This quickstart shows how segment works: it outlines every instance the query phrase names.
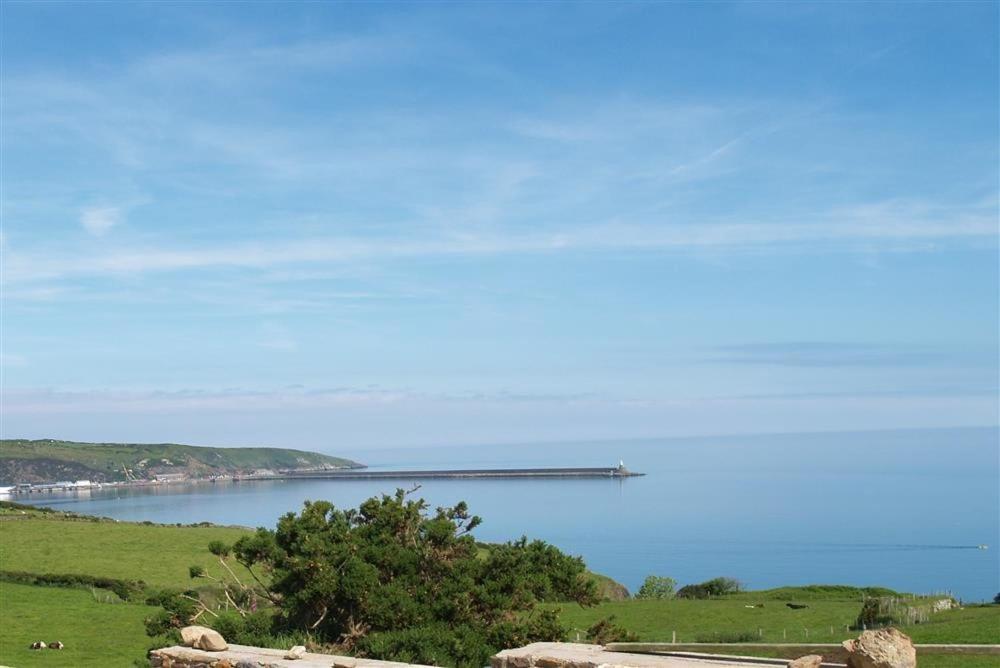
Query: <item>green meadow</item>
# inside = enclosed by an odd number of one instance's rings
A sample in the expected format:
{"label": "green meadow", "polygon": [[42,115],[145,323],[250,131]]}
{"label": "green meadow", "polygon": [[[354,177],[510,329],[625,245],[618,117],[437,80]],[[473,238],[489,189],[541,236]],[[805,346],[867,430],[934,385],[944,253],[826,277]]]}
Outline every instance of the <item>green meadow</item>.
{"label": "green meadow", "polygon": [[67,516],[50,517],[45,514],[34,514],[29,511],[0,512],[0,563],[4,571],[24,571],[36,573],[83,574],[143,581],[156,587],[191,587],[187,569],[192,564],[210,567],[219,563],[205,548],[210,541],[219,540],[230,543],[246,533],[248,529],[225,527],[181,527],[120,522],[112,520],[95,521]]}
{"label": "green meadow", "polygon": [[[635,633],[645,642],[671,642],[676,632],[676,642],[768,642],[837,643],[858,635],[847,627],[854,623],[861,606],[861,589],[853,596],[847,592],[852,588],[840,588],[820,597],[806,588],[783,588],[779,590],[748,592],[710,600],[644,600],[606,601],[590,609],[568,604],[560,606],[561,619],[574,638],[599,619],[614,615],[615,622]],[[925,623],[900,627],[918,643],[962,643],[983,644],[1000,643],[1000,605],[982,605],[936,613]],[[786,607],[788,602],[809,606],[803,610]],[[778,591],[781,598],[772,598]],[[765,607],[746,607],[761,604]]]}
{"label": "green meadow", "polygon": [[[0,509],[0,569],[6,572],[97,576],[142,581],[152,587],[190,588],[188,566],[201,565],[216,573],[220,566],[206,548],[212,540],[231,542],[249,530],[237,527],[153,525],[92,518],[1,504]],[[857,618],[863,594],[876,592],[848,587],[806,587],[747,592],[713,600],[639,600],[607,601],[593,608],[560,605],[562,619],[573,640],[596,621],[609,616],[647,642],[668,642],[676,631],[678,642],[724,642],[738,638],[777,642],[837,642],[857,634],[844,628]],[[140,603],[124,602],[104,589],[28,585],[0,581],[0,664],[11,666],[127,666],[142,660],[154,640],[146,637],[143,620],[157,609]],[[927,623],[903,628],[917,643],[1000,643],[1000,606],[992,605],[938,613]],[[941,668],[996,665],[996,657],[955,657],[922,655],[921,667]],[[60,640],[68,647],[61,651],[32,651],[27,648],[34,640]],[[786,607],[787,601],[809,606],[798,611]]]}
{"label": "green meadow", "polygon": [[[143,658],[153,639],[146,637],[143,622],[156,608],[138,604],[98,602],[91,590],[34,586],[0,582],[0,606],[3,622],[0,626],[0,664],[22,668],[30,666],[70,667],[131,666],[135,660]],[[30,644],[38,639],[46,642],[59,641],[65,644],[64,650],[29,650]]]}

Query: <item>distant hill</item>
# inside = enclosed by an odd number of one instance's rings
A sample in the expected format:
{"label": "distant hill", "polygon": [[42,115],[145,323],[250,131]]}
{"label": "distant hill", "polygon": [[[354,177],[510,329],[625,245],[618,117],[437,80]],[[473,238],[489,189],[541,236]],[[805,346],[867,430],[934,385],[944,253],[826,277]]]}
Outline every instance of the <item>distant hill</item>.
{"label": "distant hill", "polygon": [[88,443],[46,439],[34,440],[0,439],[0,485],[85,479],[102,482],[126,479],[125,468],[138,479],[152,479],[155,475],[182,474],[194,477],[228,474],[247,474],[257,470],[336,468],[364,468],[362,464],[347,459],[294,449],[240,447],[236,448],[207,447],[175,444]]}

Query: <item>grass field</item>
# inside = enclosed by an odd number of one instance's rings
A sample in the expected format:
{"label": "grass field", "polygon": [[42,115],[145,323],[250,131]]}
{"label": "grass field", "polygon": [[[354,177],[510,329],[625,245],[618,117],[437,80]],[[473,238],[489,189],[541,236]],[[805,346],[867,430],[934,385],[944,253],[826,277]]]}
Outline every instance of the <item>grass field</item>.
{"label": "grass field", "polygon": [[[212,539],[231,543],[248,530],[236,527],[182,527],[93,520],[56,512],[6,507],[0,509],[0,569],[45,574],[80,574],[143,581],[154,587],[192,587],[187,568],[196,563],[218,573],[218,564],[206,548]],[[590,609],[568,604],[560,606],[564,625],[581,633],[597,620],[614,614],[618,622],[647,641],[669,642],[675,630],[678,642],[725,641],[737,634],[751,634],[766,642],[838,642],[858,634],[844,628],[853,623],[861,607],[862,590],[846,587],[815,587],[749,592],[715,600],[638,600],[608,601]],[[90,590],[23,585],[0,582],[0,664],[18,666],[130,666],[150,645],[142,622],[155,608],[135,603],[100,603]],[[1000,606],[978,606],[935,614],[928,623],[903,628],[917,643],[1000,643]],[[921,656],[922,668],[977,668],[997,665],[996,657]],[[67,650],[35,652],[26,649],[33,640],[59,640],[67,644]],[[789,600],[809,606],[795,611],[784,605]],[[763,603],[764,607],[745,607]]]}
{"label": "grass field", "polygon": [[[3,621],[0,625],[0,664],[21,668],[37,666],[62,667],[85,667],[132,666],[135,660],[143,658],[151,640],[145,635],[143,620],[156,609],[145,605],[99,603],[88,590],[23,585],[0,582],[0,605]],[[29,650],[30,644],[37,640],[63,642],[67,647],[62,650]]]}
{"label": "grass field", "polygon": [[[810,598],[807,592],[792,599],[810,606],[800,610],[789,609],[783,600],[770,598],[771,591],[745,593],[721,599],[705,600],[641,600],[609,601],[592,608],[584,608],[570,604],[560,606],[563,623],[583,635],[585,630],[597,620],[614,615],[617,623],[638,634],[642,642],[671,642],[675,631],[677,642],[719,642],[736,641],[735,634],[746,634],[761,642],[803,642],[822,643],[837,642],[857,636],[857,632],[847,629],[855,620],[861,607],[860,597],[846,597]],[[1000,605],[970,607],[934,614],[929,623],[900,627],[918,643],[1000,643]],[[761,602],[764,608],[746,608]],[[785,589],[786,596],[796,591]]]}
{"label": "grass field", "polygon": [[20,520],[17,515],[0,515],[0,560],[3,570],[39,573],[84,574],[127,579],[138,579],[155,586],[191,587],[187,566],[196,564],[211,568],[218,560],[206,550],[209,541],[220,540],[230,543],[246,533],[246,529],[221,527],[176,527],[108,521],[97,522],[80,520],[55,519],[27,514]]}

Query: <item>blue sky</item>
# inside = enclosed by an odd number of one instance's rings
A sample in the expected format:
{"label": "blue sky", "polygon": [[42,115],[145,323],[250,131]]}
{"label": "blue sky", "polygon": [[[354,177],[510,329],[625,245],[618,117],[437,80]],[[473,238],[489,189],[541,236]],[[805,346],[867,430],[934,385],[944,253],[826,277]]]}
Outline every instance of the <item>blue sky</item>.
{"label": "blue sky", "polygon": [[324,448],[998,424],[998,3],[703,3],[369,3],[4,3],[2,7],[3,436],[304,446]]}

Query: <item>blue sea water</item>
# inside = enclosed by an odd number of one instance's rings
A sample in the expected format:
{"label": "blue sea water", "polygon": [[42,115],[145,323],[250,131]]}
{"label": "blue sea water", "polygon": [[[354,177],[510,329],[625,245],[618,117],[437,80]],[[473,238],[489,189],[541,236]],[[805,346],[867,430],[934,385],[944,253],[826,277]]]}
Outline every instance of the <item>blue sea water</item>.
{"label": "blue sea water", "polygon": [[[354,451],[329,447],[330,453],[351,457],[378,469],[564,466],[610,466],[623,459],[628,467],[648,475],[630,479],[492,480],[426,480],[418,492],[434,507],[464,500],[485,520],[475,534],[482,541],[502,541],[525,535],[546,540],[584,558],[591,569],[609,575],[634,590],[648,574],[667,575],[687,584],[722,575],[738,578],[751,588],[813,583],[875,585],[922,593],[949,592],[971,602],[992,598],[1000,589],[1000,434],[996,427],[650,440]],[[360,481],[301,481],[184,485],[31,497],[29,501],[68,510],[128,520],[180,523],[207,522],[270,527],[285,512],[298,510],[306,499],[325,499],[346,508],[374,495],[413,485],[412,481]]]}

